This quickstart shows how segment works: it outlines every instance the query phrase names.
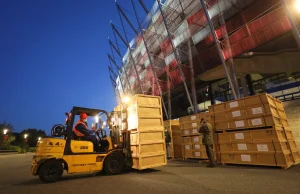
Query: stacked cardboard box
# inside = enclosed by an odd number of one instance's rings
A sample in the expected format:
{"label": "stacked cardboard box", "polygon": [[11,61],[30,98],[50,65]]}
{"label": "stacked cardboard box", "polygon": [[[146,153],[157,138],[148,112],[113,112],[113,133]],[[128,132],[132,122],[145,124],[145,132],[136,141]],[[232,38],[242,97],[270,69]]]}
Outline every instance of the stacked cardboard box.
{"label": "stacked cardboard box", "polygon": [[142,169],[150,168],[159,166],[166,165],[166,149],[164,131],[162,109],[161,102],[161,98],[156,96],[140,95],[135,95],[128,104],[127,109],[127,125],[126,130],[130,130],[130,144],[132,153],[133,163],[133,168],[141,170]]}
{"label": "stacked cardboard box", "polygon": [[183,158],[182,156],[181,137],[180,127],[179,124],[179,120],[166,120],[168,121],[164,121],[164,126],[165,130],[167,130],[170,136],[171,140],[171,141],[167,147],[168,148],[167,152],[167,156],[173,159],[182,158]]}
{"label": "stacked cardboard box", "polygon": [[242,98],[235,101],[231,101],[215,105],[209,108],[217,134],[218,148],[221,158],[222,163],[246,164],[257,165],[280,166],[283,168],[288,168],[292,165],[300,162],[300,157],[283,107],[282,102],[274,98],[267,94],[260,94],[258,95]]}
{"label": "stacked cardboard box", "polygon": [[210,117],[209,113],[199,113],[193,115],[179,118],[182,140],[182,149],[183,157],[186,158],[192,158],[207,159],[207,157],[205,147],[202,143],[202,137],[199,132],[200,126],[200,122],[201,118],[206,118],[210,123]]}

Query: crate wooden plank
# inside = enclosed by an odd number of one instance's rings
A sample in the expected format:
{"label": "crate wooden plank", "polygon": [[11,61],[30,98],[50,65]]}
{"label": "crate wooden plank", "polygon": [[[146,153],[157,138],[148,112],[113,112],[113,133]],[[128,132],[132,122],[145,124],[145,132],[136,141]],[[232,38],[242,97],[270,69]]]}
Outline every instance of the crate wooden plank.
{"label": "crate wooden plank", "polygon": [[166,154],[163,154],[159,153],[161,154],[147,155],[149,156],[134,157],[132,160],[133,164],[132,168],[140,170],[157,167],[166,165],[167,163]]}
{"label": "crate wooden plank", "polygon": [[166,146],[164,141],[160,142],[152,143],[141,143],[138,145],[131,145],[132,157],[139,157],[145,155],[160,153],[166,153]]}
{"label": "crate wooden plank", "polygon": [[130,140],[131,145],[139,145],[141,143],[150,143],[159,141],[163,141],[165,140],[164,131],[160,130],[162,131],[145,132],[131,132],[130,135]]}
{"label": "crate wooden plank", "polygon": [[293,163],[292,153],[290,152],[286,152],[284,153],[237,153],[221,153],[221,163],[228,164],[244,164],[251,165],[272,166],[279,166],[286,169],[287,168],[291,167],[291,166],[294,162]]}

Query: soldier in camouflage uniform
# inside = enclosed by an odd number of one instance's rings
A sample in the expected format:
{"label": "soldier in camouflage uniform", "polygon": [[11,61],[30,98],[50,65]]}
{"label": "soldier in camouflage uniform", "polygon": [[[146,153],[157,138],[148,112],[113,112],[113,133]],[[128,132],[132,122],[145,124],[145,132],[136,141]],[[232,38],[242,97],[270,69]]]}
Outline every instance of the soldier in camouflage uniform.
{"label": "soldier in camouflage uniform", "polygon": [[168,130],[165,130],[165,138],[166,148],[167,158],[170,158],[170,154],[169,145],[171,141],[171,139],[170,134]]}
{"label": "soldier in camouflage uniform", "polygon": [[205,145],[206,151],[209,161],[209,165],[206,167],[215,167],[214,155],[213,146],[214,142],[213,133],[213,128],[211,124],[207,122],[207,120],[203,118],[201,120],[201,126],[199,132],[200,133],[203,135],[202,143]]}

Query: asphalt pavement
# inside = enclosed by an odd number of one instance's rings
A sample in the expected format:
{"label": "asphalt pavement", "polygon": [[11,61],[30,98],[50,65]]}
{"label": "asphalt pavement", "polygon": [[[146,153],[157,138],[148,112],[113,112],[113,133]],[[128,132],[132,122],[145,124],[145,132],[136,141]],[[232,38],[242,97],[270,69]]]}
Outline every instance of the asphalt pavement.
{"label": "asphalt pavement", "polygon": [[20,194],[24,193],[31,194],[37,193],[38,194],[58,194],[62,193],[82,194],[98,193],[105,194],[122,194],[126,193],[135,194],[164,194],[170,193],[175,194],[179,193],[183,194],[216,193],[236,193],[240,194],[247,193],[252,194],[265,193],[300,193],[300,166],[295,166],[286,170],[276,168],[239,166],[235,165],[225,166],[221,166],[213,169],[204,167],[207,166],[196,161],[172,161],[166,166],[140,172],[133,170],[120,175],[113,176],[109,176],[101,174],[82,174],[64,175],[61,181],[51,184],[44,184],[36,177],[31,175],[30,171],[32,154],[18,154],[14,155],[0,155],[0,194]]}

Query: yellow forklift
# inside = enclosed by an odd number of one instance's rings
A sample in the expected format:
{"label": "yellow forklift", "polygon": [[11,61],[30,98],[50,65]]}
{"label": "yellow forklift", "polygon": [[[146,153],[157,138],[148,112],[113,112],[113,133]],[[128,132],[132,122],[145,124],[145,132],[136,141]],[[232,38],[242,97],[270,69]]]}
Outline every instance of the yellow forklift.
{"label": "yellow forklift", "polygon": [[[56,125],[52,128],[52,137],[41,139],[37,144],[37,150],[33,157],[31,170],[32,175],[39,176],[40,180],[45,183],[52,183],[57,181],[61,178],[65,169],[70,174],[88,172],[98,172],[103,171],[108,174],[119,174],[126,168],[132,168],[132,160],[130,148],[130,137],[128,132],[120,132],[120,125],[116,123],[116,119],[113,122],[113,118],[117,118],[121,112],[114,112],[108,113],[104,110],[79,107],[73,107],[69,113],[65,113],[67,117],[65,126],[60,124]],[[95,135],[99,141],[100,147],[101,149],[96,151],[92,142],[82,140],[73,133],[73,131],[75,116],[79,115],[83,112],[85,113],[90,117],[96,117],[96,122],[92,124],[95,128]],[[108,137],[104,131],[105,121],[110,129],[110,134]],[[101,119],[102,116],[106,117],[106,121]]]}

